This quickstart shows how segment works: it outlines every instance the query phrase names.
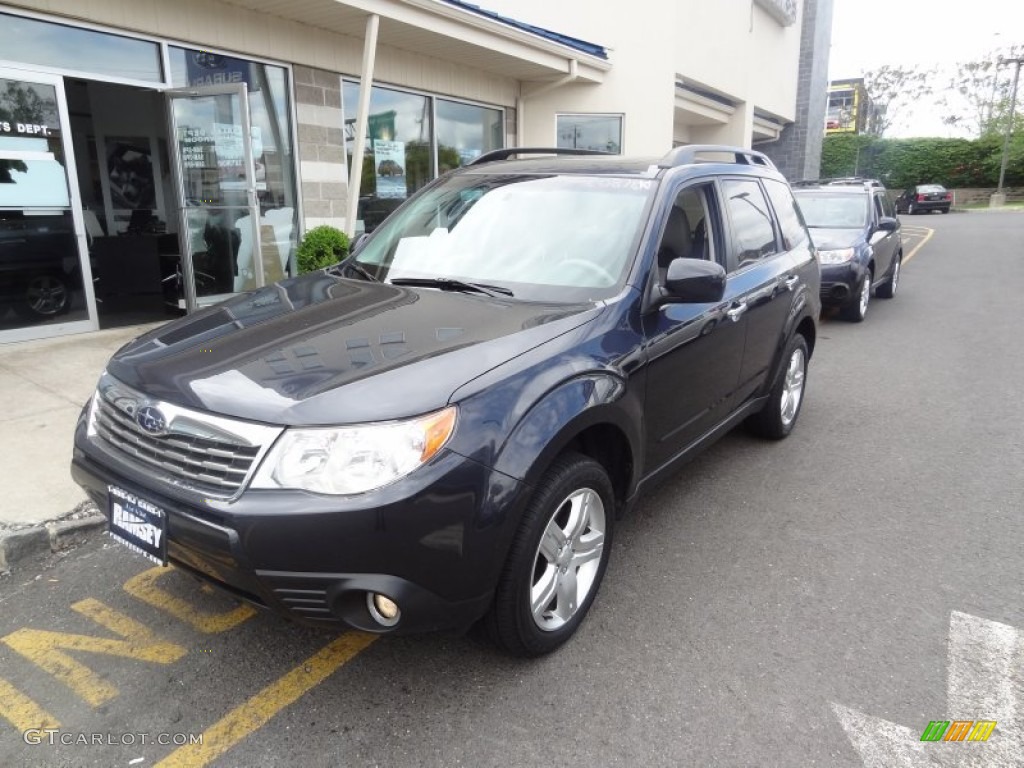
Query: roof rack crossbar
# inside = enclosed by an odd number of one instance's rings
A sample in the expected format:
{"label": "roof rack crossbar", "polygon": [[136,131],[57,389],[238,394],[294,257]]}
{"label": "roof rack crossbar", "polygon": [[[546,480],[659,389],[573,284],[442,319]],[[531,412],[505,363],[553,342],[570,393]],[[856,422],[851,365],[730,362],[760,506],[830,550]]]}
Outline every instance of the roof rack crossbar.
{"label": "roof rack crossbar", "polygon": [[529,154],[534,155],[607,155],[611,153],[595,150],[572,148],[517,147],[508,147],[490,151],[483,154],[471,161],[468,165],[475,165],[490,162],[505,160],[513,156]]}
{"label": "roof rack crossbar", "polygon": [[700,162],[698,155],[714,153],[715,154],[729,154],[733,155],[735,163],[760,166],[775,169],[774,163],[762,152],[741,147],[722,145],[704,145],[696,144],[677,147],[664,156],[659,163],[659,168],[670,168]]}

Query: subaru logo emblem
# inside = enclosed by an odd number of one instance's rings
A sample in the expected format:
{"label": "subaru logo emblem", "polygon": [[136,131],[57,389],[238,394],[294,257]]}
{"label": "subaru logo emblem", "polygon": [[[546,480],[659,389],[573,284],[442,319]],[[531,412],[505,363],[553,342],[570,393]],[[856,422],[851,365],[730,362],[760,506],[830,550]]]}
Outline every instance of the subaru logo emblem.
{"label": "subaru logo emblem", "polygon": [[137,410],[135,417],[136,422],[144,431],[153,435],[161,435],[166,432],[167,424],[166,419],[160,410],[153,406],[143,406]]}

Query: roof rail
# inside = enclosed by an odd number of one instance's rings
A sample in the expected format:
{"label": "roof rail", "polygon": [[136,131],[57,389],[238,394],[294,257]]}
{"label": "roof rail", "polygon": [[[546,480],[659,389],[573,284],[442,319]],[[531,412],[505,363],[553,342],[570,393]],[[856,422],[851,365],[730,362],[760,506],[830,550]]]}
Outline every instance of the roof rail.
{"label": "roof rail", "polygon": [[490,162],[505,160],[513,156],[526,154],[541,155],[607,155],[611,153],[595,150],[572,148],[515,147],[509,147],[486,152],[473,160],[467,165],[475,165]]}
{"label": "roof rail", "polygon": [[670,168],[700,162],[714,162],[706,160],[700,160],[697,156],[703,154],[731,154],[734,158],[733,162],[740,164],[755,165],[775,169],[775,165],[764,153],[754,150],[738,147],[722,145],[704,145],[696,144],[676,147],[663,157],[658,166],[662,168]]}
{"label": "roof rail", "polygon": [[862,185],[870,187],[885,187],[880,180],[872,178],[854,176],[852,177],[839,177],[815,179],[808,179],[795,182],[791,182],[791,186],[797,187],[804,186],[831,186],[854,185]]}

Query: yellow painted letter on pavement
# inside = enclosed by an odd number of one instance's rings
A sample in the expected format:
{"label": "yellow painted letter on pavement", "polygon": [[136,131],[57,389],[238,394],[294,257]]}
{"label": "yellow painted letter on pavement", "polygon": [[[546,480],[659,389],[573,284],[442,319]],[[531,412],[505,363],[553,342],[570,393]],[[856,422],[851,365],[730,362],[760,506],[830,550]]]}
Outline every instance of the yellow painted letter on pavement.
{"label": "yellow painted letter on pavement", "polygon": [[226,612],[212,613],[198,610],[191,603],[172,594],[158,586],[157,582],[163,574],[173,573],[172,569],[156,566],[133,577],[125,583],[124,588],[128,593],[144,602],[165,612],[206,634],[214,634],[226,631],[251,618],[257,612],[251,606],[244,604]]}
{"label": "yellow painted letter on pavement", "polygon": [[63,651],[81,651],[109,655],[162,664],[170,664],[182,658],[187,652],[184,647],[161,639],[143,625],[94,599],[88,598],[72,605],[71,608],[126,639],[121,640],[51,631],[22,628],[2,638],[3,642],[15,651],[56,677],[92,706],[98,706],[118,695],[118,689]]}
{"label": "yellow painted letter on pavement", "polygon": [[0,677],[0,716],[10,722],[18,731],[23,732],[33,729],[54,729],[59,728],[59,721],[7,681]]}

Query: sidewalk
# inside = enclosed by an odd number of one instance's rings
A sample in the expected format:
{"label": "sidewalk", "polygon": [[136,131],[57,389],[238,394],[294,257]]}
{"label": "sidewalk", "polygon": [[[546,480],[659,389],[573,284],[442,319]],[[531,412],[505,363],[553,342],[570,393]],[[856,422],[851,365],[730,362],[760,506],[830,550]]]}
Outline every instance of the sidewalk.
{"label": "sidewalk", "polygon": [[91,395],[107,360],[115,350],[151,326],[146,325],[121,328],[44,340],[0,345],[0,401],[5,406],[0,413],[0,465],[4,479],[0,501],[0,540],[13,529],[40,527],[44,523],[66,517],[85,501],[84,493],[71,480],[69,470],[74,428],[81,408]]}

